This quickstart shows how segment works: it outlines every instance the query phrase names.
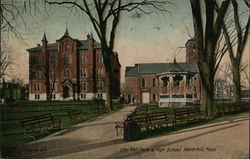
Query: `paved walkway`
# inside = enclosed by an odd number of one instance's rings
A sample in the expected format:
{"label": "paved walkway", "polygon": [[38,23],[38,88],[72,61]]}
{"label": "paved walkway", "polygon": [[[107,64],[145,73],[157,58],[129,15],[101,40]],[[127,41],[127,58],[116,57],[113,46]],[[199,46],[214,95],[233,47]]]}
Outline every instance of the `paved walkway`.
{"label": "paved walkway", "polygon": [[[151,138],[133,142],[127,142],[123,140],[122,135],[117,136],[114,127],[114,122],[118,120],[122,120],[123,116],[134,109],[136,107],[126,107],[118,112],[112,113],[102,117],[94,121],[77,125],[67,130],[62,131],[32,143],[28,144],[29,150],[29,154],[38,153],[41,158],[70,159],[121,159],[160,159],[164,158],[173,159],[249,159],[249,114],[247,113],[236,115],[232,117],[223,119],[221,118],[213,123],[177,131],[164,136]],[[34,158],[38,158],[36,155]]]}

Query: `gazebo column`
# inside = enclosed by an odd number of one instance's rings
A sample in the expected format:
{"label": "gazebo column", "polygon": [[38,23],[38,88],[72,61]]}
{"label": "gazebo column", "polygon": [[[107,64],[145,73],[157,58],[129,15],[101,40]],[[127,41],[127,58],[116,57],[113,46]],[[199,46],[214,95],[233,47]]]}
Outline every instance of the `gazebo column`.
{"label": "gazebo column", "polygon": [[183,80],[184,88],[183,86],[184,90],[184,98],[186,98],[186,91],[187,93],[186,89],[187,75],[183,75]]}
{"label": "gazebo column", "polygon": [[170,98],[172,98],[172,94],[173,88],[172,90],[173,86],[173,77],[172,73],[169,77],[169,92]]}

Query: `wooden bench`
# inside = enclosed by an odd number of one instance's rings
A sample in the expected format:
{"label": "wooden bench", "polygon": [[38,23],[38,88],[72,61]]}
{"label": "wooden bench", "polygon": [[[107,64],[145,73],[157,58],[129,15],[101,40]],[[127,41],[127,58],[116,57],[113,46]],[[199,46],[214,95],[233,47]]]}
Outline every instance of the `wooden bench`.
{"label": "wooden bench", "polygon": [[164,125],[169,126],[169,124],[174,124],[173,120],[170,120],[167,116],[166,112],[159,112],[155,113],[143,114],[138,114],[131,117],[130,120],[132,120],[136,122],[138,124],[139,128],[143,128],[150,129],[163,126]]}
{"label": "wooden bench", "polygon": [[169,124],[173,124],[174,126],[174,121],[169,119],[166,113],[167,112],[160,112],[158,113],[150,113],[149,116],[148,120],[149,122],[150,127],[154,128],[156,127],[160,127],[164,125],[166,125],[168,128]]}
{"label": "wooden bench", "polygon": [[242,110],[242,106],[230,105],[230,104],[225,106],[221,106],[217,107],[218,109],[218,113],[220,114],[233,113],[238,112]]}
{"label": "wooden bench", "polygon": [[[55,118],[50,114],[43,114],[41,115],[37,115],[24,118],[23,118],[19,120],[23,129],[24,129],[24,134],[28,134],[33,133],[37,130],[41,130],[40,131],[44,128],[46,128],[47,132],[48,130],[51,126],[54,130],[57,126],[58,129],[61,129],[61,122],[60,120]],[[35,139],[35,136],[33,135],[30,136],[34,139]]]}
{"label": "wooden bench", "polygon": [[187,107],[185,108],[180,108],[174,109],[175,121],[175,125],[180,122],[181,124],[185,121],[190,121],[197,120],[197,119],[199,120],[207,117],[202,113],[198,107]]}
{"label": "wooden bench", "polygon": [[73,110],[71,109],[69,110],[68,111],[68,115],[71,120],[74,119],[80,118],[81,121],[83,118],[83,111],[78,109],[77,110]]}

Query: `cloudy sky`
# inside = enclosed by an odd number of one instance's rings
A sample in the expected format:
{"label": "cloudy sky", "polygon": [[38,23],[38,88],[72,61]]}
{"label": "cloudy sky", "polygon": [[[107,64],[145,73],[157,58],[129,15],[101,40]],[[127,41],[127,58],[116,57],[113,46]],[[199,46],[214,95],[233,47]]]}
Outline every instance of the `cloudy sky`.
{"label": "cloudy sky", "polygon": [[[136,63],[151,62],[169,62],[173,61],[174,53],[177,47],[184,47],[186,42],[189,38],[187,27],[189,31],[189,34],[193,35],[191,8],[189,0],[174,0],[175,5],[170,5],[166,7],[172,14],[167,13],[163,14],[159,13],[157,14],[153,13],[149,15],[142,15],[138,18],[134,18],[133,14],[124,12],[121,17],[121,19],[117,30],[117,34],[115,46],[115,51],[118,51],[120,62],[122,66],[121,72],[122,82],[124,81],[124,71],[126,66],[130,66]],[[99,41],[87,17],[80,12],[76,13],[70,9],[56,6],[54,7],[46,7],[48,14],[44,13],[44,6],[43,3],[40,7],[41,12],[40,14],[31,9],[31,13],[24,14],[25,28],[20,21],[17,26],[24,39],[22,42],[18,41],[10,35],[7,36],[3,33],[3,37],[14,49],[13,55],[15,65],[12,74],[28,82],[28,54],[26,50],[28,48],[34,47],[41,42],[42,37],[45,30],[49,43],[53,43],[64,34],[66,26],[66,21],[68,24],[68,29],[71,37],[82,40],[86,39],[86,35],[92,30],[96,40]],[[185,61],[185,49],[176,51],[177,55],[176,54],[177,61]],[[249,47],[246,47],[245,56],[244,54],[245,59],[249,59]],[[246,8],[242,6],[242,10],[246,10]]]}

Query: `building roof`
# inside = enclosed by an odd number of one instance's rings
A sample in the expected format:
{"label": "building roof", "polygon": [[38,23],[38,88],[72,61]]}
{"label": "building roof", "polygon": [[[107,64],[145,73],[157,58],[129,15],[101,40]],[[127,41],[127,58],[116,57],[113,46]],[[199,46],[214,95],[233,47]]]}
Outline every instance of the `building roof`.
{"label": "building roof", "polygon": [[181,63],[142,63],[140,64],[136,64],[135,66],[131,66],[127,67],[126,66],[125,77],[137,77],[138,75],[147,74],[162,74],[172,72],[183,72],[194,73],[198,73],[199,71],[197,65],[193,64]]}
{"label": "building roof", "polygon": [[[88,42],[88,40],[77,40],[78,42],[78,46],[79,50],[88,50],[88,45],[89,47]],[[57,43],[50,43],[52,44],[48,44],[48,51],[58,51]],[[27,51],[32,52],[40,52],[42,50],[42,46],[38,46],[33,48],[27,49]],[[101,44],[97,42],[94,43],[95,47],[93,48],[97,49],[101,49]]]}

